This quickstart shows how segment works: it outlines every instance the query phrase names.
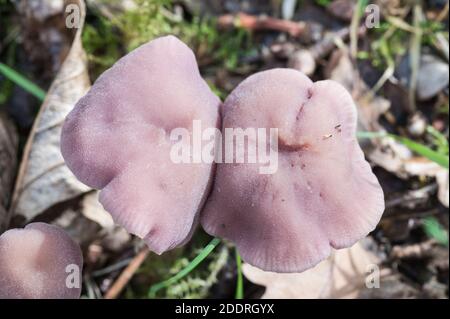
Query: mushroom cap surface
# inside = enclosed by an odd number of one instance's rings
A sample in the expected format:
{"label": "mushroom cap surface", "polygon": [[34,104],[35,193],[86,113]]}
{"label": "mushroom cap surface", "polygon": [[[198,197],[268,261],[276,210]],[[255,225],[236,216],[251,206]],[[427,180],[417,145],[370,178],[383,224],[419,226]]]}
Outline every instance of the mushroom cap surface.
{"label": "mushroom cap surface", "polygon": [[81,276],[83,261],[81,250],[65,231],[56,226],[43,223],[32,223],[21,229],[12,229],[7,231],[0,236],[0,299],[75,299],[80,297],[81,291]]}
{"label": "mushroom cap surface", "polygon": [[100,201],[116,222],[132,233],[144,239],[151,250],[159,254],[182,244],[189,239],[198,220],[198,214],[209,191],[214,164],[202,163],[174,163],[170,156],[174,141],[169,138],[173,128],[186,128],[192,137],[193,120],[199,120],[204,127],[219,127],[219,98],[212,93],[205,81],[201,78],[193,52],[183,43],[174,36],[167,36],[152,41],[136,49],[121,59],[111,68],[102,74],[87,94],[77,104],[65,121],[61,141],[61,150],[66,163],[79,180],[91,187],[101,190]]}
{"label": "mushroom cap surface", "polygon": [[[208,234],[225,238],[235,242],[244,261],[266,271],[283,272],[300,272],[312,267],[329,255],[332,247],[337,249],[351,246],[375,228],[384,210],[384,197],[383,192],[356,139],[356,108],[350,94],[338,83],[327,80],[314,83],[300,72],[290,69],[275,69],[255,74],[243,81],[227,98],[222,107],[222,132],[227,128],[278,128],[278,169],[272,174],[260,174],[259,163],[224,163],[217,166],[215,185],[202,213],[201,224]],[[247,143],[258,143],[249,138]]]}

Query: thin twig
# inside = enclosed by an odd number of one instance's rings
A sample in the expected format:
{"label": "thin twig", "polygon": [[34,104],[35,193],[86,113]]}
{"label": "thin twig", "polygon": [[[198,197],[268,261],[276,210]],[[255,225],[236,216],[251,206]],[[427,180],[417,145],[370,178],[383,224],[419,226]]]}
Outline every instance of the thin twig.
{"label": "thin twig", "polygon": [[129,259],[122,260],[115,264],[109,266],[102,269],[97,270],[92,272],[91,276],[95,278],[96,277],[98,277],[106,275],[112,272],[117,271],[128,266],[133,259],[134,258],[127,258]]}
{"label": "thin twig", "polygon": [[287,20],[283,20],[271,17],[265,16],[256,16],[250,15],[243,13],[239,13],[235,15],[224,15],[219,17],[218,22],[219,27],[225,28],[234,27],[240,27],[252,31],[272,30],[276,31],[285,32],[289,34],[294,37],[298,37],[302,35],[306,29],[306,24],[303,22],[296,22]]}
{"label": "thin twig", "polygon": [[147,257],[149,253],[147,246],[138,253],[124,270],[107,292],[104,297],[106,299],[113,299],[117,298],[144,261]]}

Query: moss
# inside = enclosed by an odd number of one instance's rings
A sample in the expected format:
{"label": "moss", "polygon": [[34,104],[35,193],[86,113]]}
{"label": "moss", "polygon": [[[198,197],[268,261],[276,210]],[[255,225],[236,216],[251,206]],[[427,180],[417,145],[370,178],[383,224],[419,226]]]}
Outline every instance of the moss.
{"label": "moss", "polygon": [[[188,245],[174,250],[157,257],[150,256],[141,267],[134,278],[132,284],[128,286],[123,297],[130,298],[147,298],[149,289],[151,285],[169,278],[175,275],[188,265],[191,260],[195,258],[202,249],[211,239],[209,236],[202,231],[198,231]],[[209,290],[217,280],[218,275],[225,265],[227,261],[229,253],[229,247],[222,243],[217,249],[210,254],[202,263],[185,277],[165,289],[158,291],[157,298],[186,298],[190,299],[207,297]]]}
{"label": "moss", "polygon": [[97,16],[93,22],[87,22],[84,27],[82,38],[82,43],[87,54],[90,65],[90,74],[92,80],[96,79],[101,73],[110,67],[119,59],[122,54],[121,43],[121,38],[112,22],[101,16]]}
{"label": "moss", "polygon": [[83,44],[89,57],[92,79],[94,79],[122,56],[139,46],[157,37],[169,34],[175,35],[189,45],[195,52],[200,65],[214,65],[231,70],[238,68],[242,57],[249,53],[252,49],[252,43],[250,35],[246,30],[240,29],[224,31],[218,30],[215,19],[206,17],[194,16],[189,20],[179,19],[172,14],[172,2],[168,0],[137,0],[137,9],[128,11],[118,14],[112,19],[107,19],[97,12],[91,10],[85,25],[83,36]]}

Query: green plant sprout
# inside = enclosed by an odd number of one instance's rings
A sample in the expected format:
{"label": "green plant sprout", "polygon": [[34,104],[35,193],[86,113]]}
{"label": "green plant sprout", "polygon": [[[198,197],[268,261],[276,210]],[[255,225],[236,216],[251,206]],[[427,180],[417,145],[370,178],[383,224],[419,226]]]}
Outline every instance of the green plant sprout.
{"label": "green plant sprout", "polygon": [[242,266],[242,262],[241,257],[237,249],[235,249],[236,260],[237,270],[237,283],[236,288],[235,299],[243,299],[244,292],[243,287],[243,281]]}
{"label": "green plant sprout", "polygon": [[445,230],[436,218],[432,217],[428,217],[423,219],[423,221],[422,221],[425,233],[431,238],[435,239],[439,244],[446,246],[449,244],[447,231]]}
{"label": "green plant sprout", "polygon": [[174,276],[166,280],[156,284],[150,287],[148,294],[148,298],[155,298],[158,291],[171,285],[181,279],[187,275],[199,265],[213,250],[218,246],[221,241],[219,238],[215,238],[210,241],[194,259],[184,268]]}

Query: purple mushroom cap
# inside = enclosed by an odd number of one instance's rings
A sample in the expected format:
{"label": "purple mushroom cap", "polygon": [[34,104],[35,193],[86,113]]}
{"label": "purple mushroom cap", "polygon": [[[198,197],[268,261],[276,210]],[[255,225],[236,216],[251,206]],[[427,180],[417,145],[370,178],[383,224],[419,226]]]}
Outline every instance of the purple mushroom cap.
{"label": "purple mushroom cap", "polygon": [[81,276],[83,260],[80,248],[64,231],[56,226],[43,223],[31,223],[23,229],[16,229],[8,230],[0,236],[0,299],[75,299],[80,297],[81,291]]}
{"label": "purple mushroom cap", "polygon": [[312,267],[329,255],[332,248],[342,248],[350,246],[373,230],[379,221],[384,210],[384,198],[382,190],[356,140],[356,108],[350,95],[342,86],[332,81],[321,81],[314,83],[300,72],[289,69],[274,69],[256,74],[243,81],[224,102],[222,113],[222,133],[227,128],[278,128],[278,168],[274,174],[260,174],[259,163],[225,163],[218,165],[212,194],[209,198],[203,211],[201,221],[203,227],[209,234],[225,238],[235,242],[244,260],[260,269],[277,272],[300,272]]}
{"label": "purple mushroom cap", "polygon": [[182,244],[189,239],[197,222],[199,212],[209,191],[213,168],[213,163],[175,164],[170,157],[171,149],[175,142],[169,138],[173,128],[186,128],[192,136],[193,120],[200,120],[203,126],[215,128],[220,125],[219,112],[220,100],[211,91],[200,75],[194,54],[186,45],[173,36],[167,36],[152,41],[133,51],[118,61],[113,67],[102,74],[87,94],[77,104],[65,121],[61,141],[61,150],[66,163],[79,180],[91,187],[101,190],[100,201],[116,222],[132,233],[144,239],[151,250],[159,254]]}

